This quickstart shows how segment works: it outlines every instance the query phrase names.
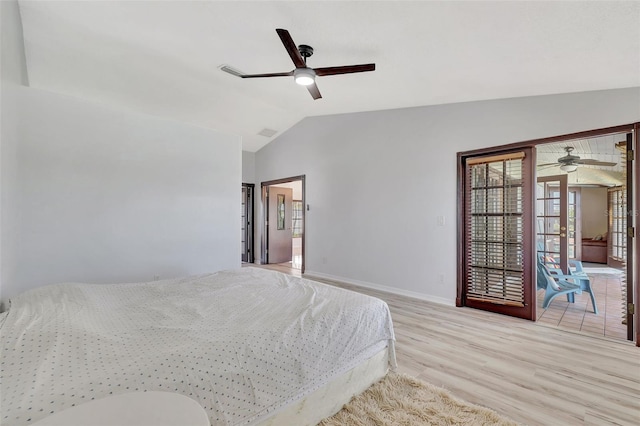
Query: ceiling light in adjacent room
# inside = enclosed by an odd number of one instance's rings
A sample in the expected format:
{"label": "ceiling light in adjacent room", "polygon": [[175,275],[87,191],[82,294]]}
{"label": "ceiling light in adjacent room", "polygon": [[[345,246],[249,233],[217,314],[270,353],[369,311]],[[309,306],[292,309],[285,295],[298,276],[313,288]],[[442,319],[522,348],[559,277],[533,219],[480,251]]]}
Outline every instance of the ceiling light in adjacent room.
{"label": "ceiling light in adjacent room", "polygon": [[573,172],[577,170],[578,166],[577,164],[564,164],[560,166],[560,169],[568,173]]}

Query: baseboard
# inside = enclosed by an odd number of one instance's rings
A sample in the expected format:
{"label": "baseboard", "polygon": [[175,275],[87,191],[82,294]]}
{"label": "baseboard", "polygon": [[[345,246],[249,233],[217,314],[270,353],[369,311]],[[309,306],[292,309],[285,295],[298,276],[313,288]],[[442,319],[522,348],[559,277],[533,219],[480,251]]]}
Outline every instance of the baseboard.
{"label": "baseboard", "polygon": [[313,279],[315,277],[317,278],[340,282],[357,286],[385,292],[417,299],[449,306],[455,306],[455,300],[451,300],[444,298],[428,295],[412,291],[400,289],[392,287],[351,279],[313,271],[304,271],[303,278]]}

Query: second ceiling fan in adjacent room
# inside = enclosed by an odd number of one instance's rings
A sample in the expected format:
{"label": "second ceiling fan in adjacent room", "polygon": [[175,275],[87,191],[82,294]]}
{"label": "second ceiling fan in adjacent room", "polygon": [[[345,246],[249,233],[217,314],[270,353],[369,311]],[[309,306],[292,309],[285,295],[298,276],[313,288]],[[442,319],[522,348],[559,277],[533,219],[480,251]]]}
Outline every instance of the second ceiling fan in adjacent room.
{"label": "second ceiling fan in adjacent room", "polygon": [[566,155],[562,157],[558,158],[557,162],[553,163],[539,164],[538,168],[555,167],[559,166],[561,170],[570,173],[576,171],[579,165],[588,165],[606,167],[612,167],[617,164],[613,162],[608,162],[590,159],[581,159],[581,156],[573,155],[574,147],[568,146],[564,148]]}

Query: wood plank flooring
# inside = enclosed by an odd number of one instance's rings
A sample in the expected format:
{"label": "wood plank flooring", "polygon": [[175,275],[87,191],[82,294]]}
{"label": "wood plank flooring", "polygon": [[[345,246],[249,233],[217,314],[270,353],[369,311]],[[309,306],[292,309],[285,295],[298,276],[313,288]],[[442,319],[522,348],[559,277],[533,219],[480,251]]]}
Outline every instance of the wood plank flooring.
{"label": "wood plank flooring", "polygon": [[466,308],[456,308],[341,283],[321,280],[329,284],[381,298],[389,304],[394,323],[397,357],[400,371],[445,388],[467,401],[491,408],[521,423],[531,425],[640,425],[640,349],[628,342],[581,334],[538,325],[533,322]]}

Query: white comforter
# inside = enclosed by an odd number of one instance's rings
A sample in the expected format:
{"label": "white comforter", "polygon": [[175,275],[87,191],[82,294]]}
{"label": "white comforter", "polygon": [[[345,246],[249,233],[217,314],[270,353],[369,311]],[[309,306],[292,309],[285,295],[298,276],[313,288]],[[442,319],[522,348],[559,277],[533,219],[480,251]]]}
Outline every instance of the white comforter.
{"label": "white comforter", "polygon": [[388,306],[379,299],[270,271],[252,267],[207,275],[146,283],[98,285],[62,284],[43,287],[24,293],[12,300],[9,312],[1,327],[1,425],[29,424],[63,409],[112,394],[136,391],[167,391],[180,393],[195,399],[205,408],[213,425],[251,424],[270,415],[367,359],[387,345],[393,351],[393,329]]}

